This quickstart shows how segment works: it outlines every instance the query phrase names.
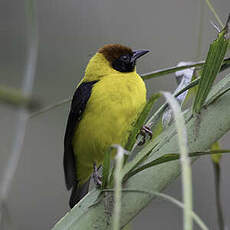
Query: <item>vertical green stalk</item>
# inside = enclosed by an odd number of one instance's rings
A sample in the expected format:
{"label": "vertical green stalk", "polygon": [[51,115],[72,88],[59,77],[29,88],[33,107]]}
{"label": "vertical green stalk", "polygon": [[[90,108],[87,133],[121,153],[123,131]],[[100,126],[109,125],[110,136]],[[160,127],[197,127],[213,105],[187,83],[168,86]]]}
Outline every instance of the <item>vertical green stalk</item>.
{"label": "vertical green stalk", "polygon": [[[214,175],[215,189],[216,207],[217,213],[217,217],[219,228],[219,230],[224,230],[224,220],[223,209],[221,203],[221,196],[220,192],[221,188],[221,168],[220,161],[222,157],[222,154],[212,154],[211,157],[213,167]],[[216,142],[211,146],[211,150],[213,151],[217,151],[220,150],[220,146],[218,142]]]}
{"label": "vertical green stalk", "polygon": [[178,103],[174,97],[169,93],[165,92],[163,92],[163,96],[164,95],[172,110],[175,118],[175,123],[177,131],[178,141],[181,156],[180,158],[182,171],[183,193],[183,198],[185,207],[184,212],[184,230],[192,230],[193,228],[192,215],[192,207],[193,209],[192,200],[192,181],[191,170],[190,161],[188,156],[187,137],[185,123],[180,107]]}
{"label": "vertical green stalk", "polygon": [[116,164],[114,174],[114,181],[115,185],[114,190],[115,188],[114,197],[114,203],[113,220],[113,230],[120,230],[120,220],[121,206],[121,202],[122,184],[122,176],[121,172],[124,160],[124,155],[125,151],[122,147],[118,145],[119,146],[115,146],[117,149],[117,154],[115,158]]}
{"label": "vertical green stalk", "polygon": [[220,187],[220,181],[221,169],[220,164],[213,161],[212,163],[213,163],[214,172],[215,178],[215,190],[216,200],[217,216],[219,228],[219,230],[224,230],[224,219],[221,202]]}

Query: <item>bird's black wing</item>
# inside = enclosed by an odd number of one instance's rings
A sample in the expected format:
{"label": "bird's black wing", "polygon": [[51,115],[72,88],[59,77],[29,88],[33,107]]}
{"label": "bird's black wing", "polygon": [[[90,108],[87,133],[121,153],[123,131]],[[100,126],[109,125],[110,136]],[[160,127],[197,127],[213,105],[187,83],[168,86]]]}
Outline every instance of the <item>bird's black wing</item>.
{"label": "bird's black wing", "polygon": [[80,85],[75,92],[72,100],[71,107],[67,123],[64,140],[64,161],[63,159],[65,178],[66,186],[68,190],[73,187],[77,183],[76,172],[76,162],[72,144],[72,141],[77,125],[81,119],[82,115],[84,111],[91,94],[92,89],[93,85],[98,81],[93,81],[89,82],[84,82],[80,84]]}

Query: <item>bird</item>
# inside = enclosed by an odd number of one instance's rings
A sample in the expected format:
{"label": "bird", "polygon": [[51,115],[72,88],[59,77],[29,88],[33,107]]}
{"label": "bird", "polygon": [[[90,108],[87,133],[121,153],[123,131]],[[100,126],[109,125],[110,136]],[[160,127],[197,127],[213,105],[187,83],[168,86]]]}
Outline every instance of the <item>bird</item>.
{"label": "bird", "polygon": [[66,186],[68,190],[72,189],[69,202],[70,208],[74,207],[88,192],[90,179],[92,174],[96,184],[101,186],[101,179],[98,173],[98,169],[102,163],[105,153],[111,145],[118,144],[124,147],[134,123],[144,107],[146,103],[146,87],[144,81],[136,72],[136,61],[142,56],[149,52],[149,50],[133,50],[127,46],[119,44],[107,44],[100,48],[96,53],[89,61],[83,78],[77,86],[73,96],[65,132],[64,141],[64,157],[63,161]]}

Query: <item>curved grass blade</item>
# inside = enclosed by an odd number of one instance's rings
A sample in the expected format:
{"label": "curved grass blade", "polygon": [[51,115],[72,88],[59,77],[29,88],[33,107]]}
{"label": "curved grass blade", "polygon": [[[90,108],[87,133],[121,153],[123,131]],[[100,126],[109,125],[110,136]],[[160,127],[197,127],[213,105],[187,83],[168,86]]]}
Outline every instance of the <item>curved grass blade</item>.
{"label": "curved grass blade", "polygon": [[[168,201],[183,209],[185,209],[185,207],[183,203],[173,197],[163,193],[143,190],[131,189],[122,189],[122,192],[132,192],[148,194],[152,196],[156,196],[163,199]],[[192,211],[191,214],[192,217],[197,224],[203,230],[208,230],[208,228],[205,224],[196,213]],[[112,189],[104,189],[106,190],[102,190],[102,192],[114,192],[114,190]]]}
{"label": "curved grass blade", "polygon": [[192,179],[190,161],[188,155],[187,138],[185,122],[181,111],[180,106],[176,99],[169,93],[165,92],[163,92],[163,93],[173,112],[175,120],[175,124],[177,131],[178,143],[180,151],[181,157],[180,156],[181,162],[182,175],[183,189],[183,198],[185,207],[184,212],[184,230],[192,230],[193,228],[192,215],[191,217],[192,207]]}

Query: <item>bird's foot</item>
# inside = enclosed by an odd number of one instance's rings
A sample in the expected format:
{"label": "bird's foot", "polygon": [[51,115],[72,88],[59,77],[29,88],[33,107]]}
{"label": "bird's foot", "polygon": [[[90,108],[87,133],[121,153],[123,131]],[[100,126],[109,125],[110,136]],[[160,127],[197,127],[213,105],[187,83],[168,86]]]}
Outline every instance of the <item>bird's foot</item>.
{"label": "bird's foot", "polygon": [[100,187],[102,184],[102,178],[99,174],[98,169],[96,165],[96,164],[95,162],[93,166],[94,168],[93,177],[95,185],[98,187]]}
{"label": "bird's foot", "polygon": [[146,141],[146,133],[149,137],[151,141],[152,137],[152,132],[150,128],[150,127],[144,125],[141,129],[139,134],[137,134],[142,136],[142,140],[138,143],[139,146],[144,145]]}

